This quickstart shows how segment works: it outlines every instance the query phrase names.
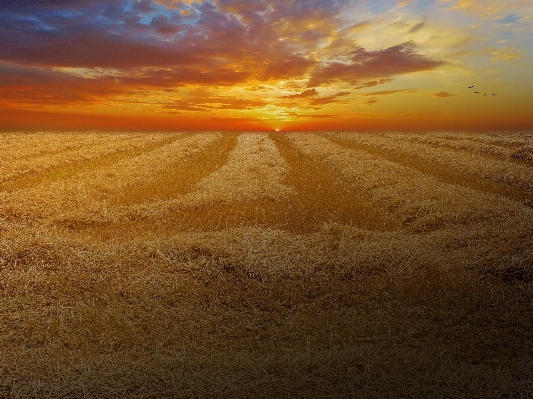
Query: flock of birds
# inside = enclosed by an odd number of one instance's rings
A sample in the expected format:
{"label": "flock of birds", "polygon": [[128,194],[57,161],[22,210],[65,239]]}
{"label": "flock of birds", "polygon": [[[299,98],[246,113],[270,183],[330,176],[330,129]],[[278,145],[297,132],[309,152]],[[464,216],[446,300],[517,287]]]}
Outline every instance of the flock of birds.
{"label": "flock of birds", "polygon": [[[480,93],[479,91],[475,91],[475,94],[479,94]],[[474,87],[473,85],[471,86],[467,87],[470,89]],[[484,95],[483,93],[483,96],[487,96],[486,92]],[[494,96],[497,94],[493,93],[492,96]]]}

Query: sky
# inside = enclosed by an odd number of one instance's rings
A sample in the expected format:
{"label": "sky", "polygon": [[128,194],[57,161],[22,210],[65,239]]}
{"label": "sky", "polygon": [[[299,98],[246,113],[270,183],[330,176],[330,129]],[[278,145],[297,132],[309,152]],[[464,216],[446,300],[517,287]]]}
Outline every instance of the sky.
{"label": "sky", "polygon": [[196,130],[296,131],[319,130],[469,130],[533,130],[533,0],[137,0],[0,0],[0,130],[86,130],[163,131]]}

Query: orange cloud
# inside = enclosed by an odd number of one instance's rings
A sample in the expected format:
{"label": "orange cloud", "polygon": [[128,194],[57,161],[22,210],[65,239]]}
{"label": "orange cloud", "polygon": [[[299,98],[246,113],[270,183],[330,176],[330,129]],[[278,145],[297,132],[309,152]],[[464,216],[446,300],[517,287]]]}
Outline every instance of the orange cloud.
{"label": "orange cloud", "polygon": [[199,95],[195,96],[189,96],[185,99],[178,100],[174,102],[162,104],[164,110],[187,111],[195,111],[218,110],[224,109],[229,110],[241,110],[252,109],[268,105],[267,101],[252,99],[243,99],[231,97],[215,96],[203,96]]}
{"label": "orange cloud", "polygon": [[413,93],[417,92],[417,90],[409,89],[401,89],[399,90],[395,90],[379,91],[367,93],[363,94],[366,96],[374,96],[387,95],[401,93]]}
{"label": "orange cloud", "polygon": [[448,92],[440,92],[436,93],[433,93],[432,96],[439,98],[445,98],[455,96],[455,95]]}
{"label": "orange cloud", "polygon": [[373,97],[371,98],[362,104],[365,105],[373,105],[379,101],[375,98]]}
{"label": "orange cloud", "polygon": [[382,50],[372,51],[368,51],[360,47],[356,47],[350,54],[350,64],[334,62],[318,67],[313,73],[309,85],[310,87],[341,81],[351,83],[356,83],[363,79],[384,78],[400,74],[431,70],[445,64],[445,61],[432,59],[428,57],[415,52],[416,46],[413,42],[407,42],[402,44],[390,47]]}
{"label": "orange cloud", "polygon": [[319,94],[317,90],[315,89],[309,89],[300,93],[284,96],[280,98],[296,99],[305,98],[316,96]]}
{"label": "orange cloud", "polygon": [[313,105],[324,105],[333,103],[337,103],[344,102],[336,98],[340,97],[347,96],[351,94],[351,92],[340,92],[335,94],[328,96],[320,98],[315,98],[311,99],[310,103]]}

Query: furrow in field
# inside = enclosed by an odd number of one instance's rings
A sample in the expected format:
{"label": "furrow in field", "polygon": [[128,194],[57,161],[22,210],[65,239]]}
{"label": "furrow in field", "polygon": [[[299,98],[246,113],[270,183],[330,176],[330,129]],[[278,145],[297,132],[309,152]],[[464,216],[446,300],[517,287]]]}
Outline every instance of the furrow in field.
{"label": "furrow in field", "polygon": [[[74,149],[86,145],[90,145],[103,140],[108,140],[109,134],[97,133],[64,133],[42,132],[40,133],[8,133],[0,134],[0,158],[3,163],[11,160],[31,157],[35,157],[47,154],[53,154],[57,152]],[[133,135],[129,134],[116,134],[112,136],[120,139]]]}
{"label": "furrow in field", "polygon": [[515,217],[525,209],[519,203],[455,185],[443,183],[433,177],[370,153],[366,151],[343,147],[321,136],[310,134],[292,134],[288,137],[296,144],[302,153],[315,158],[337,169],[363,197],[374,206],[383,208],[410,230],[419,232],[435,230],[452,225],[465,224],[472,224],[485,221],[495,221],[502,218]]}
{"label": "furrow in field", "polygon": [[[504,134],[500,134],[499,141],[482,140],[480,134],[478,135],[471,133],[428,133],[424,134],[420,133],[395,133],[393,134],[387,134],[386,137],[418,143],[431,145],[437,148],[447,148],[458,151],[462,151],[474,154],[492,156],[499,160],[512,160],[518,163],[532,164],[533,160],[533,142],[528,144],[526,140],[522,140],[517,143],[511,135],[511,142],[506,142],[501,140],[509,139],[509,135]],[[378,137],[383,137],[383,134],[377,134]]]}
{"label": "furrow in field", "polygon": [[[157,213],[170,206],[168,201],[143,205],[146,216],[151,205],[152,217],[132,222],[123,222],[102,228],[96,226],[92,232],[109,239],[113,236],[134,237],[147,231],[157,231],[169,234],[186,231],[217,231],[239,227],[260,226],[304,234],[319,231],[326,225],[337,223],[372,230],[385,231],[397,229],[399,225],[380,210],[362,201],[337,171],[327,166],[318,164],[314,160],[299,153],[292,142],[280,135],[260,136],[260,141],[248,135],[241,137],[239,143],[224,166],[201,182],[209,181],[209,189],[203,192],[198,190],[203,184],[198,184],[193,192],[194,200],[190,201],[192,195],[185,195],[172,202],[176,208],[167,211],[164,218],[157,217]],[[265,169],[263,174],[255,172],[245,178],[252,187],[246,187],[243,181],[235,183],[237,173],[248,173],[245,165],[253,165]],[[293,188],[289,194],[282,197],[274,197],[282,193],[280,189],[272,189],[269,179],[277,180],[279,184]],[[259,157],[256,150],[261,141],[268,145],[269,151]],[[284,179],[276,179],[276,170],[267,165],[283,165],[281,172]],[[213,195],[229,188],[236,194]],[[200,165],[192,164],[188,168],[201,169]],[[232,184],[240,184],[239,188],[230,188]],[[240,154],[253,154],[244,157]]]}
{"label": "furrow in field", "polygon": [[163,145],[175,139],[171,136],[162,134],[141,134],[133,136],[119,136],[112,134],[108,134],[100,138],[77,148],[70,150],[56,152],[52,154],[47,154],[26,158],[16,159],[0,164],[0,189],[8,190],[33,184],[47,178],[69,175],[68,169],[74,170],[99,159],[120,154],[126,154],[131,151]]}
{"label": "furrow in field", "polygon": [[168,200],[187,193],[202,179],[222,167],[226,162],[230,151],[236,146],[237,134],[233,133],[225,133],[215,146],[211,146],[200,152],[196,152],[185,158],[181,162],[171,165],[158,173],[149,180],[145,182],[141,185],[137,185],[124,188],[116,197],[116,202],[125,205],[161,200]]}
{"label": "furrow in field", "polygon": [[250,134],[242,134],[238,137],[236,146],[229,155],[227,163],[218,170],[202,179],[196,186],[194,191],[186,195],[182,200],[184,204],[193,205],[220,202],[253,200],[263,198],[281,199],[292,193],[293,188],[281,183],[290,170],[287,163],[281,156],[274,142],[264,134]]}
{"label": "furrow in field", "polygon": [[88,133],[66,134],[42,133],[25,145],[24,135],[21,135],[17,144],[20,148],[11,148],[5,151],[1,156],[4,163],[29,162],[34,161],[38,163],[47,157],[51,157],[65,153],[72,153],[89,148],[96,148],[102,145],[118,145],[132,141],[152,139],[162,135],[160,134],[122,133]]}
{"label": "furrow in field", "polygon": [[286,183],[295,187],[296,193],[287,200],[288,205],[284,207],[295,225],[301,225],[301,232],[310,232],[322,227],[326,224],[336,223],[349,225],[370,230],[391,230],[399,227],[396,223],[380,210],[372,206],[360,198],[357,194],[337,171],[325,165],[319,165],[314,159],[300,154],[294,144],[283,135],[271,135],[280,149],[282,155],[290,165],[291,171],[287,178]]}
{"label": "furrow in field", "polygon": [[459,134],[452,136],[449,134],[411,134],[399,133],[394,135],[394,137],[398,137],[399,139],[417,143],[426,144],[436,147],[440,147],[449,148],[455,150],[461,150],[466,152],[481,153],[507,158],[511,157],[516,150],[508,147],[500,146],[480,141],[474,141],[466,137]]}
{"label": "furrow in field", "polygon": [[408,156],[415,157],[439,164],[445,167],[458,170],[464,173],[469,174],[477,178],[487,179],[499,183],[503,183],[515,189],[529,191],[533,194],[533,168],[529,166],[513,162],[509,160],[499,160],[479,154],[467,154],[444,148],[436,148],[423,144],[395,139],[393,134],[387,136],[369,135],[363,135],[344,133],[337,136],[362,144],[369,146],[402,153]]}
{"label": "furrow in field", "polygon": [[521,190],[499,182],[487,179],[480,178],[464,172],[417,156],[412,154],[408,156],[401,152],[396,150],[389,150],[383,147],[379,147],[361,143],[351,139],[344,135],[340,136],[336,134],[326,136],[334,142],[345,147],[367,152],[374,155],[379,156],[387,160],[419,171],[423,173],[434,177],[443,182],[460,186],[480,191],[504,196],[510,199],[519,201],[530,208],[533,204],[533,198],[531,193],[525,190]]}
{"label": "furrow in field", "polygon": [[140,153],[129,153],[127,157],[116,159],[108,163],[95,165],[67,178],[55,181],[46,181],[33,187],[17,190],[4,194],[0,199],[4,211],[17,215],[23,215],[37,217],[45,217],[55,215],[54,219],[75,219],[79,217],[85,219],[89,215],[98,219],[110,220],[118,217],[112,204],[119,193],[125,189],[148,182],[173,165],[190,156],[202,151],[221,138],[221,134],[213,133],[188,135],[179,139],[169,138],[171,142],[157,148]]}
{"label": "furrow in field", "polygon": [[493,133],[481,133],[459,132],[452,135],[459,137],[463,137],[476,142],[509,148],[519,148],[524,146],[533,147],[533,134],[529,132],[503,133],[499,132]]}
{"label": "furrow in field", "polygon": [[152,203],[141,204],[137,206],[130,206],[125,210],[135,217],[156,217],[183,209],[212,207],[220,204],[261,200],[280,200],[284,199],[293,192],[293,188],[284,184],[283,181],[289,170],[287,163],[281,156],[274,142],[266,134],[246,133],[238,136],[235,148],[228,155],[227,162],[215,171],[202,178],[189,192],[174,199]]}
{"label": "furrow in field", "polygon": [[530,132],[495,132],[491,133],[473,132],[435,132],[413,133],[397,133],[401,136],[424,137],[432,138],[430,137],[445,139],[456,140],[467,140],[476,143],[485,144],[512,149],[513,148],[519,148],[525,146],[533,147],[533,134]]}

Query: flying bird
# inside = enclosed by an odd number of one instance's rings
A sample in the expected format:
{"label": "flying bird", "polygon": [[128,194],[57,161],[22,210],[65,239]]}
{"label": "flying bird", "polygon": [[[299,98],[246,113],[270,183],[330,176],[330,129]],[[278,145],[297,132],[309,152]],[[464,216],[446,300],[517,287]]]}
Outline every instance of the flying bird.
{"label": "flying bird", "polygon": [[[490,94],[493,96],[496,96],[496,93],[484,93],[483,96],[484,97]],[[468,86],[469,89],[474,87],[474,85],[470,85],[472,86]],[[478,91],[473,92],[476,94],[477,94],[481,93]]]}

